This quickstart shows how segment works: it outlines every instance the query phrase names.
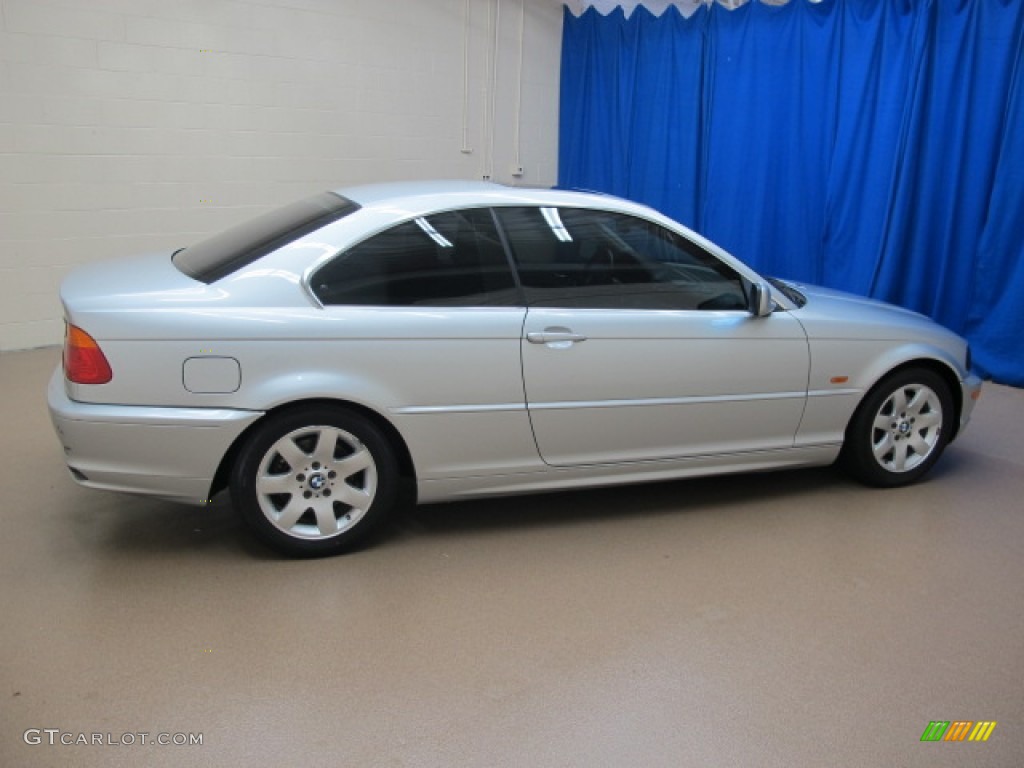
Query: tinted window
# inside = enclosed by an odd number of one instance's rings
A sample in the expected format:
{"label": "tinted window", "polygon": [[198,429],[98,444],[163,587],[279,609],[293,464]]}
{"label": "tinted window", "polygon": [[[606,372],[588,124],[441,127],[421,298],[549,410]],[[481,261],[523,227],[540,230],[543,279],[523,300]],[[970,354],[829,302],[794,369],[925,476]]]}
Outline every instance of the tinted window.
{"label": "tinted window", "polygon": [[172,259],[177,268],[190,277],[209,284],[230,274],[284,245],[345,216],[358,209],[358,205],[334,193],[326,192],[296,202],[243,223],[205,240],[177,252]]}
{"label": "tinted window", "polygon": [[489,209],[470,209],[417,218],[394,227],[342,253],[314,275],[311,284],[314,294],[326,305],[459,306],[516,305],[519,299],[512,272]]}
{"label": "tinted window", "polygon": [[652,222],[618,213],[567,208],[500,208],[498,214],[512,249],[528,304],[585,308],[665,309],[746,309],[747,303],[740,275],[695,243]]}

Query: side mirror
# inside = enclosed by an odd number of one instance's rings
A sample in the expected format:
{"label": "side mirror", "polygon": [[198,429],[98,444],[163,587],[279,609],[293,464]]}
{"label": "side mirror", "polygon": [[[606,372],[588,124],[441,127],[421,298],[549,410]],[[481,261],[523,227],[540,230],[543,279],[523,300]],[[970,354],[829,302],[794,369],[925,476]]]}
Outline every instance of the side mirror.
{"label": "side mirror", "polygon": [[768,284],[764,282],[752,282],[750,289],[750,294],[749,311],[756,317],[765,317],[770,315],[773,310],[773,302],[771,296],[771,290]]}

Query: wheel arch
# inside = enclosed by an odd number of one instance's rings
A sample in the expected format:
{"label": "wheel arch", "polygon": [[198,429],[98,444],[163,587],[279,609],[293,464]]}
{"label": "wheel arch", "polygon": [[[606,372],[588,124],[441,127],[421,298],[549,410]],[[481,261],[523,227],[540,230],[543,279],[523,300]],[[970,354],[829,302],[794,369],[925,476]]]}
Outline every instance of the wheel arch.
{"label": "wheel arch", "polygon": [[954,413],[950,425],[951,430],[950,441],[954,440],[960,428],[960,419],[963,412],[963,392],[958,374],[950,364],[940,359],[929,357],[919,357],[906,360],[893,367],[887,369],[866,389],[860,401],[847,422],[847,433],[862,404],[882,383],[892,376],[906,370],[918,368],[928,370],[940,376],[949,389],[954,405]]}
{"label": "wheel arch", "polygon": [[361,415],[369,420],[382,431],[395,451],[399,466],[401,479],[407,481],[414,494],[417,475],[414,462],[405,440],[395,426],[385,417],[377,411],[355,402],[338,399],[321,397],[297,400],[281,404],[267,411],[258,419],[251,424],[235,439],[222,458],[214,475],[209,495],[209,499],[228,486],[231,472],[241,449],[252,433],[268,420],[293,410],[319,406],[341,407]]}

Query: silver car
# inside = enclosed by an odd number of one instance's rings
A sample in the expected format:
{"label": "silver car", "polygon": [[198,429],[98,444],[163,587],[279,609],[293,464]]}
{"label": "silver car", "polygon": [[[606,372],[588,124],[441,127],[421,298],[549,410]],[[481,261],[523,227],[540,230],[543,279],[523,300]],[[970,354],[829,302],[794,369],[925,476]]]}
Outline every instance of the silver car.
{"label": "silver car", "polygon": [[649,208],[609,196],[465,182],[434,182],[365,186],[317,195],[175,252],[85,267],[66,278],[61,291],[67,325],[64,359],[49,385],[49,407],[72,474],[81,485],[202,504],[227,488],[239,513],[257,535],[284,554],[335,554],[365,540],[410,488],[420,503],[840,462],[858,479],[880,487],[918,481],[966,424],[980,389],[966,341],[917,313],[836,291],[765,279],[709,241]]}

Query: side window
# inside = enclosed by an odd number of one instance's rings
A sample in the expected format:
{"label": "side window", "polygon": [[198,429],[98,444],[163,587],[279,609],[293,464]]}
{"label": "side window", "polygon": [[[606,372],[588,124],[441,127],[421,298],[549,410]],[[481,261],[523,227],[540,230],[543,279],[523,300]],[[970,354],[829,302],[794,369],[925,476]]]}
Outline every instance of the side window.
{"label": "side window", "polygon": [[497,210],[512,249],[528,304],[537,306],[614,309],[666,309],[685,310],[746,309],[747,302],[741,277],[732,269],[692,241],[651,222],[619,213],[568,208],[504,208]]}
{"label": "side window", "polygon": [[417,218],[391,228],[340,254],[317,272],[311,280],[312,291],[324,305],[445,306],[507,306],[521,303],[512,272],[499,238],[489,209],[467,209]]}

